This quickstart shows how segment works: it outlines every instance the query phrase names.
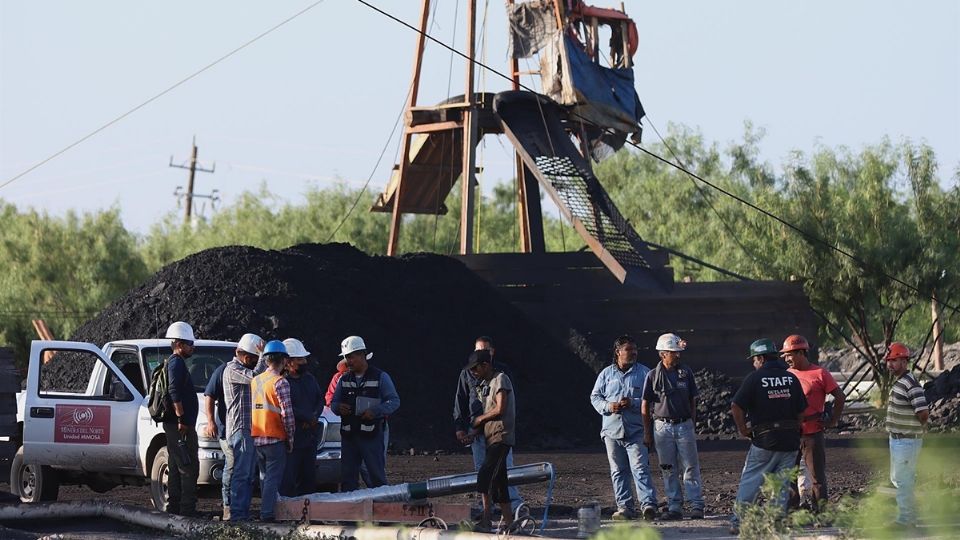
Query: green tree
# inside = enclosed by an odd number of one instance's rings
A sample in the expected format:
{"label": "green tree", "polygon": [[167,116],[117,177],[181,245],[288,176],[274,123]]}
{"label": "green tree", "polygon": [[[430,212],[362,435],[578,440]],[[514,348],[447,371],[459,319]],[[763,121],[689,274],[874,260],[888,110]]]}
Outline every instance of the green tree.
{"label": "green tree", "polygon": [[117,209],[79,215],[71,211],[61,218],[34,211],[20,211],[13,205],[0,201],[0,221],[4,224],[0,231],[0,341],[12,345],[19,360],[25,358],[30,339],[35,338],[30,321],[34,319],[43,319],[57,338],[63,339],[73,332],[79,325],[129,289],[146,279],[149,274],[137,250],[136,238],[123,227]]}

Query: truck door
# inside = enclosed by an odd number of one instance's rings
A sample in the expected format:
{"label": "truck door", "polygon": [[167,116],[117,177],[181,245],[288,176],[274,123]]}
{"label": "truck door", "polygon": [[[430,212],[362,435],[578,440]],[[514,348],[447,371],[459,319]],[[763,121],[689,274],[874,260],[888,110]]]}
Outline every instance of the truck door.
{"label": "truck door", "polygon": [[24,411],[24,458],[26,462],[88,471],[125,473],[137,471],[137,415],[143,398],[130,381],[94,344],[59,341],[34,341],[31,346]]}

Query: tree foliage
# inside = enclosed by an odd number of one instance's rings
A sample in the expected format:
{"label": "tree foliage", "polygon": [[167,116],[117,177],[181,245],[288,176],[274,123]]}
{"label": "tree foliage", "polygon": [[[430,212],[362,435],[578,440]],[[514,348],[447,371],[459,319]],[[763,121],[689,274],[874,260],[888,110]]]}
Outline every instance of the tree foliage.
{"label": "tree foliage", "polygon": [[0,201],[0,283],[0,341],[14,346],[16,356],[22,359],[33,333],[30,320],[38,318],[45,320],[55,337],[63,338],[113,300],[148,277],[149,273],[138,248],[136,238],[122,226],[118,208],[80,215],[70,211],[63,217],[55,217],[33,211],[19,212],[14,206]]}
{"label": "tree foliage", "polygon": [[[882,359],[869,345],[899,340],[918,345],[929,331],[929,293],[950,305],[960,304],[958,265],[960,261],[960,188],[943,189],[935,156],[928,146],[885,141],[853,153],[847,149],[816,148],[809,156],[797,151],[777,169],[759,159],[763,132],[747,125],[744,138],[723,148],[689,129],[671,126],[664,140],[646,147],[700,175],[710,186],[646,154],[624,150],[596,166],[596,173],[621,210],[643,238],[754,279],[801,280],[814,308],[826,317],[821,339],[837,344],[843,334],[863,349],[879,373]],[[206,248],[235,244],[277,249],[304,242],[348,242],[371,254],[385,254],[390,214],[369,212],[375,193],[341,185],[307,190],[302,204],[289,204],[270,192],[265,182],[257,192],[244,193],[235,204],[186,226],[172,213],[139,237],[123,229],[118,209],[55,217],[0,202],[0,339],[16,346],[20,358],[31,335],[30,318],[44,318],[61,337],[162,266]],[[515,252],[519,247],[515,185],[511,180],[476,198],[476,252]],[[414,215],[403,218],[399,250],[405,252],[457,253],[460,234],[460,187],[457,183],[445,202],[450,211],[444,216]],[[547,251],[573,251],[585,247],[572,228],[560,220],[552,203],[543,204]],[[671,257],[676,277],[702,281],[730,279],[693,261]],[[948,339],[956,339],[955,312],[943,310]],[[766,210],[792,225],[785,225],[741,201]]]}

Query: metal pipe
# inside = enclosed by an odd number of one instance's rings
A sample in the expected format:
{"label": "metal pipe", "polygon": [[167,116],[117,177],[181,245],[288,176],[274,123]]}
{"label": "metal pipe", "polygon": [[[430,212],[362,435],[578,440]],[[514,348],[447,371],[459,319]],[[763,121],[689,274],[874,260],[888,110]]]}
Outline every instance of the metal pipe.
{"label": "metal pipe", "polygon": [[[225,523],[218,524],[213,522],[183,517],[106,501],[65,502],[0,505],[0,521],[94,518],[103,517],[148,528],[176,533],[196,533],[205,529],[219,529],[233,526]],[[479,533],[423,528],[411,528],[407,526],[385,527],[343,527],[324,525],[306,525],[293,528],[288,525],[248,523],[244,526],[284,535],[292,535],[295,531],[306,538],[353,538],[357,540],[489,540],[493,535]]]}
{"label": "metal pipe", "polygon": [[[425,481],[385,486],[342,493],[316,493],[290,498],[294,500],[310,499],[311,503],[320,502],[359,502],[363,501],[384,502],[402,502],[476,491],[477,473],[469,473],[432,478]],[[538,463],[508,468],[508,485],[519,485],[549,481],[553,473],[553,466],[549,463]],[[281,496],[281,500],[288,499]]]}

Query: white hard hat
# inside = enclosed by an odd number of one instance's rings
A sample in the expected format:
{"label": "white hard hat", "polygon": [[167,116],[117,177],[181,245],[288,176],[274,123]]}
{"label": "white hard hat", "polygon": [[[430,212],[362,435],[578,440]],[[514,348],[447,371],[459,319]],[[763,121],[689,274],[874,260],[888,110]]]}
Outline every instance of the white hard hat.
{"label": "white hard hat", "polygon": [[174,339],[193,342],[195,339],[192,327],[187,323],[182,321],[178,321],[171,324],[168,328],[165,337],[170,339]]}
{"label": "white hard hat", "polygon": [[[341,346],[341,352],[340,356],[343,357],[353,352],[360,350],[366,350],[366,346],[364,340],[358,336],[349,336],[342,341]],[[374,353],[370,352],[366,356],[367,360],[371,359]]]}
{"label": "white hard hat", "polygon": [[263,339],[258,335],[251,333],[247,333],[242,336],[238,344],[238,348],[252,355],[259,355],[263,345]]}
{"label": "white hard hat", "polygon": [[303,344],[300,340],[293,338],[284,339],[283,342],[288,354],[292,358],[304,358],[310,355],[309,351],[306,350]]}
{"label": "white hard hat", "polygon": [[659,337],[656,346],[656,350],[661,351],[673,351],[677,352],[685,350],[687,343],[675,334],[669,333],[668,334],[664,334]]}

